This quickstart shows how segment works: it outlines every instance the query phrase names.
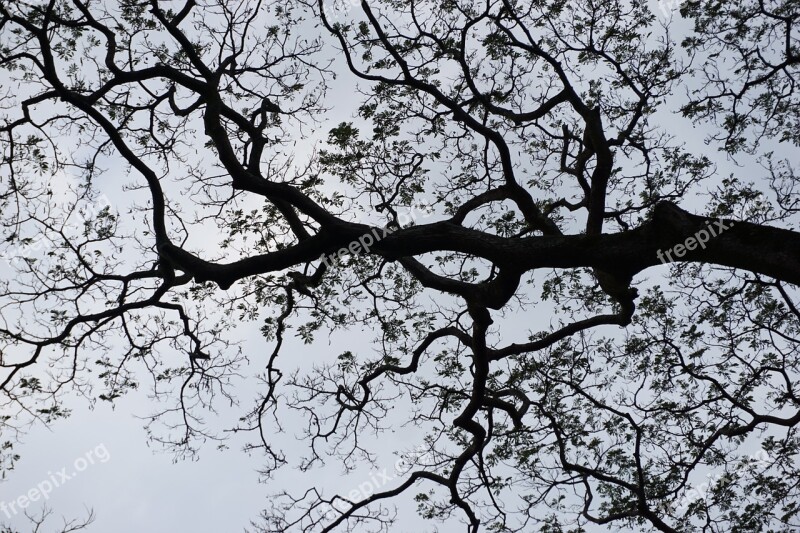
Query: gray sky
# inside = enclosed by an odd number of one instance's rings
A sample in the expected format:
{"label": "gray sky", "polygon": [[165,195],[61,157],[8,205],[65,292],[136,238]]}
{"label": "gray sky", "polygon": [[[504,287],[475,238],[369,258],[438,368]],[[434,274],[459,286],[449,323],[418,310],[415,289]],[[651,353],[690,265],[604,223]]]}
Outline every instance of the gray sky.
{"label": "gray sky", "polygon": [[[157,532],[180,531],[213,532],[241,531],[263,509],[270,494],[283,490],[297,494],[314,485],[344,495],[376,479],[375,473],[385,470],[394,477],[395,453],[414,448],[422,436],[415,429],[401,428],[374,439],[373,449],[380,454],[377,470],[366,464],[345,476],[334,460],[322,469],[302,473],[287,465],[273,479],[261,484],[256,471],[263,462],[258,453],[250,456],[240,451],[246,439],[236,436],[226,442],[228,449],[218,451],[211,441],[203,448],[197,461],[173,462],[171,456],[148,446],[140,418],[154,411],[145,386],[118,400],[113,411],[106,402],[101,402],[91,411],[79,397],[69,401],[74,415],[49,427],[34,426],[16,449],[23,457],[7,481],[0,483],[0,502],[9,503],[65,468],[72,478],[52,491],[46,502],[59,516],[82,517],[85,508],[94,508],[97,518],[90,531],[128,533],[146,530]],[[224,409],[211,426],[222,429],[234,425],[237,417],[256,395],[258,383],[251,377],[261,369],[272,345],[263,339],[256,323],[243,324],[232,336],[244,339],[243,349],[250,359],[250,367],[241,369],[245,377],[234,387],[243,409]],[[370,332],[318,336],[313,345],[303,345],[291,333],[282,355],[284,375],[292,368],[326,360],[346,350],[369,350]],[[353,78],[343,72],[327,99],[337,103],[315,137],[322,140],[330,127],[352,117],[355,102],[352,90]],[[447,533],[464,530],[457,519],[444,525],[424,522],[416,516],[412,492],[396,500],[402,519],[392,531],[422,533],[428,531]],[[553,317],[542,308],[533,314],[507,317],[502,332],[515,331],[521,341],[528,330],[547,329]],[[290,452],[306,451],[295,443],[302,421],[286,420],[284,434],[276,436],[277,444]],[[664,115],[662,119],[670,122],[688,144],[702,143],[705,131],[689,127],[683,119]],[[718,176],[734,172],[746,175],[757,169],[750,160],[741,168],[719,154],[709,153],[719,163]],[[76,461],[100,449],[104,458],[75,473]],[[0,521],[27,532],[20,512],[7,519],[0,510]],[[314,138],[307,138],[298,148],[298,153],[309,152]],[[704,199],[685,202],[684,207],[702,210]],[[655,278],[661,268],[648,270],[647,277]],[[37,512],[42,501],[33,503],[27,510]],[[398,481],[394,479],[379,488],[392,488]],[[112,201],[121,191],[108,191]],[[410,406],[397,405],[398,415]]]}

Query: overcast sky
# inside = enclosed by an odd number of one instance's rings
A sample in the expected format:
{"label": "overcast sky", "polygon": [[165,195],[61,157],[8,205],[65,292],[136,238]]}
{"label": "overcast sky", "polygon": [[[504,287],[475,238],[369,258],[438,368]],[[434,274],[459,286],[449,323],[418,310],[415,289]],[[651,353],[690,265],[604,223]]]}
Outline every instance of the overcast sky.
{"label": "overcast sky", "polygon": [[[173,462],[172,456],[148,447],[142,419],[154,410],[145,387],[116,401],[113,411],[107,402],[99,402],[93,410],[88,410],[84,399],[75,398],[69,402],[74,411],[71,417],[48,426],[34,426],[17,448],[22,458],[8,480],[0,483],[0,502],[10,503],[64,470],[72,478],[52,490],[46,503],[58,516],[81,517],[87,508],[94,508],[97,519],[89,531],[128,533],[144,531],[162,532],[181,531],[212,532],[242,531],[265,508],[268,496],[282,490],[300,494],[311,486],[324,487],[329,495],[335,491],[342,495],[381,478],[375,474],[384,470],[394,478],[395,453],[415,448],[422,436],[412,428],[399,428],[374,440],[373,449],[380,454],[377,470],[367,464],[346,476],[335,462],[306,474],[287,466],[274,479],[260,484],[257,472],[263,457],[242,453],[245,440],[234,435],[227,443],[227,448],[219,451],[213,441],[203,448],[197,460]],[[257,391],[258,383],[251,377],[263,368],[266,356],[273,348],[258,331],[260,323],[245,323],[231,335],[242,339],[251,366],[242,370],[243,379],[234,388],[244,408],[222,410],[215,427],[231,427]],[[370,331],[318,337],[312,345],[304,345],[291,335],[282,355],[285,369],[314,364],[347,350],[369,350]],[[324,132],[338,122],[351,119],[354,107],[353,93],[353,78],[342,72],[327,99],[336,103],[316,139],[324,138]],[[464,530],[456,520],[443,525],[428,523],[417,518],[411,492],[395,501],[403,518],[392,531],[422,533],[427,531],[452,532]],[[523,340],[526,331],[549,328],[552,316],[542,308],[534,314],[507,318],[503,331],[517,331]],[[688,144],[701,145],[705,132],[690,126],[679,117],[663,114],[661,119],[673,122]],[[286,420],[285,434],[274,437],[278,444],[293,452],[301,421]],[[742,168],[720,155],[707,154],[717,158],[720,176],[733,172],[746,175],[755,168],[750,161]],[[26,532],[24,517],[19,513],[6,517],[0,510],[0,521]],[[688,200],[683,207],[702,210],[704,199]],[[306,138],[298,147],[298,152],[309,151],[314,139]],[[95,462],[76,472],[89,452],[93,453]],[[664,268],[647,270],[647,278],[655,278]],[[30,505],[27,510],[35,513],[41,509],[41,500]],[[398,484],[396,478],[379,487],[382,491]],[[113,203],[120,191],[107,191]],[[409,406],[397,405],[398,415]],[[0,272],[9,272],[0,264]]]}

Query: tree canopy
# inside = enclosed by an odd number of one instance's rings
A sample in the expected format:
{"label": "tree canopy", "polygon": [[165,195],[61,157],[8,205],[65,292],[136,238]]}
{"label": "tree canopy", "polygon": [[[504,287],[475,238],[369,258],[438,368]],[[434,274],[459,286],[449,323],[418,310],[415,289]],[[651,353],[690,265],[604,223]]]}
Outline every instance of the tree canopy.
{"label": "tree canopy", "polygon": [[[309,478],[306,494],[286,494],[252,522],[257,531],[392,531],[394,499],[413,499],[426,520],[466,524],[466,531],[793,531],[799,528],[800,319],[797,149],[800,144],[800,4],[795,0],[683,1],[679,6],[623,0],[364,0],[361,4],[303,0],[165,2],[156,0],[0,2],[0,218],[4,262],[0,284],[0,469],[13,468],[15,442],[28,426],[68,416],[67,393],[109,402],[144,387],[154,399],[150,438],[184,458],[225,433],[203,422],[205,412],[245,402],[227,430],[251,435],[248,450],[262,453],[264,477],[285,466]],[[333,458],[349,469],[378,453],[368,439],[404,425],[421,430],[420,449],[396,483],[360,500],[316,490],[310,471]],[[321,364],[303,364],[304,352],[285,347],[295,335],[305,342],[336,331],[350,332],[353,346],[334,346]],[[305,454],[298,460],[271,439],[289,420],[302,425]],[[246,359],[263,368],[259,398],[239,398],[235,389]],[[259,324],[264,353],[244,354],[231,331],[237,323]]]}

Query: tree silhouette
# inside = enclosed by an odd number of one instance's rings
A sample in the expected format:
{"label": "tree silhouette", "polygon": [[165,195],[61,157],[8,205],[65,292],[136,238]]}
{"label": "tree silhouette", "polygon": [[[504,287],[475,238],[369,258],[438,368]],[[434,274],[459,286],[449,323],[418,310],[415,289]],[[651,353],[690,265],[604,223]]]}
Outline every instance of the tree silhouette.
{"label": "tree silhouette", "polygon": [[[415,455],[396,484],[357,501],[344,495],[286,494],[253,525],[263,531],[389,531],[392,498],[414,494],[422,517],[493,531],[582,531],[594,525],[637,531],[793,531],[798,525],[798,365],[800,246],[794,153],[800,143],[798,16],[795,1],[684,2],[669,20],[639,1],[365,1],[356,6],[323,2],[194,2],[52,0],[46,3],[4,2],[0,7],[0,63],[7,73],[2,96],[2,220],[9,275],[2,282],[1,347],[4,469],[13,463],[12,444],[27,425],[69,415],[61,400],[68,389],[109,402],[145,384],[161,406],[151,419],[152,438],[183,456],[217,433],[203,423],[203,412],[230,401],[243,357],[227,330],[238,321],[258,321],[270,348],[263,360],[263,392],[232,430],[253,433],[251,449],[263,451],[265,476],[290,461],[269,437],[289,417],[302,418],[309,455],[299,465],[304,472],[333,455],[347,468],[373,456],[362,437],[389,429],[394,405],[408,404],[407,422],[426,431],[424,460]],[[319,331],[355,331],[365,327],[374,335],[374,354],[354,349],[292,374],[281,371],[289,329],[309,343]],[[350,122],[333,121],[332,106],[356,101]],[[709,133],[704,146],[696,147],[686,134],[692,124]],[[746,176],[718,171],[733,160]],[[317,130],[329,133],[321,147],[311,145]]]}
{"label": "tree silhouette", "polygon": [[[52,514],[51,510],[46,507],[37,515],[32,515],[26,512],[24,514],[27,521],[30,524],[32,533],[39,533],[45,531],[53,531],[59,533],[71,533],[75,531],[80,531],[87,530],[94,520],[94,513],[90,510],[87,511],[87,515],[85,519],[70,519],[62,518],[61,523],[57,525],[51,521],[48,521]],[[0,532],[5,533],[19,533],[19,531],[6,526],[0,525]],[[55,525],[55,528],[45,530],[45,526],[52,526]]]}

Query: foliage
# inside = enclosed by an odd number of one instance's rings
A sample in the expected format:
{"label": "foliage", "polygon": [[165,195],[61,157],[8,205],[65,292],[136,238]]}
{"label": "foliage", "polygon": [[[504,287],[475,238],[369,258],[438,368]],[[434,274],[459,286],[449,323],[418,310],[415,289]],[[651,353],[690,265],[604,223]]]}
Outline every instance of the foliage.
{"label": "foliage", "polygon": [[[249,450],[263,451],[265,476],[292,461],[268,436],[291,417],[302,419],[309,454],[296,465],[304,472],[335,456],[347,470],[374,456],[362,437],[391,429],[399,402],[411,406],[405,422],[425,430],[426,461],[414,460],[399,484],[356,502],[317,491],[285,495],[253,525],[262,531],[389,531],[391,498],[408,492],[426,520],[466,521],[469,531],[585,531],[597,526],[639,531],[793,531],[798,525],[798,358],[800,262],[794,151],[799,147],[797,1],[685,2],[671,24],[640,1],[367,0],[341,18],[328,2],[211,0],[174,6],[155,0],[0,3],[0,64],[8,81],[0,98],[0,219],[9,274],[0,284],[0,357],[2,400],[0,469],[14,466],[13,443],[28,425],[69,415],[62,402],[68,390],[107,403],[145,387],[158,403],[149,425],[151,437],[181,457],[194,455],[203,441],[225,437],[204,423],[203,414],[239,402],[233,390],[247,361],[229,331],[237,322],[257,322],[271,350],[263,357],[262,393],[229,429],[253,435]],[[291,330],[306,344],[328,332],[366,330],[374,335],[373,353],[353,346],[290,373],[285,346]],[[686,240],[718,222],[731,226],[699,248]],[[666,269],[657,255],[685,242],[688,250]],[[724,175],[725,157],[736,158],[751,175]],[[703,147],[684,136],[693,125],[710,132]],[[701,498],[694,490],[710,471],[718,475]],[[376,236],[356,253],[339,253],[368,235]],[[338,108],[352,102],[355,113],[343,121]],[[347,82],[347,95],[335,93],[334,77]],[[113,206],[99,206],[100,193],[112,196]]]}

